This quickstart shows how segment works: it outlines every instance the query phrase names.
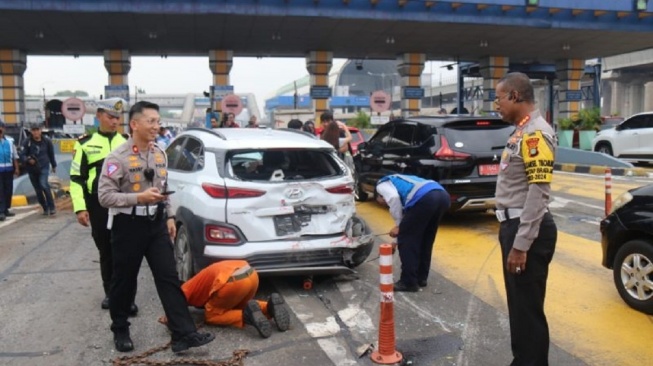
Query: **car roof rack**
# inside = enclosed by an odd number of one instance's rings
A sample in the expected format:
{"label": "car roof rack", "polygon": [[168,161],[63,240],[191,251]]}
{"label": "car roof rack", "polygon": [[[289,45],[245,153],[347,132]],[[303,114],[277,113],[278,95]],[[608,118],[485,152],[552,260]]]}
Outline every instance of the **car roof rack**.
{"label": "car roof rack", "polygon": [[185,129],[188,131],[199,131],[206,132],[212,134],[217,137],[221,139],[226,141],[227,140],[225,136],[221,133],[212,129],[210,129],[199,127],[192,127]]}

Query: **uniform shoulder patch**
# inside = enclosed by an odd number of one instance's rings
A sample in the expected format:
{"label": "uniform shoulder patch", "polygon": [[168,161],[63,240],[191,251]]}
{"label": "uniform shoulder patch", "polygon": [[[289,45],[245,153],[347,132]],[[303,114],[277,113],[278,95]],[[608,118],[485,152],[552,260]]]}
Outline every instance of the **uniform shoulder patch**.
{"label": "uniform shoulder patch", "polygon": [[116,172],[119,168],[119,164],[115,162],[111,162],[107,163],[107,175],[110,176]]}
{"label": "uniform shoulder patch", "polygon": [[540,129],[532,133],[524,134],[521,143],[521,154],[525,165],[528,183],[551,183],[552,179],[554,163],[554,152],[548,144]]}

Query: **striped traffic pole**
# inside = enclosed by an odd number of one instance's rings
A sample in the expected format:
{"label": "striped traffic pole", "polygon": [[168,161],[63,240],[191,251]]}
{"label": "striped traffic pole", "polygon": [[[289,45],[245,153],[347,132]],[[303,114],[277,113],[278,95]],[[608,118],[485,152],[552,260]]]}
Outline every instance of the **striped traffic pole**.
{"label": "striped traffic pole", "polygon": [[611,169],[610,167],[606,167],[605,172],[605,215],[607,216],[610,214],[611,210],[612,200],[611,196],[612,186],[612,180]]}
{"label": "striped traffic pole", "polygon": [[395,340],[394,311],[393,307],[394,297],[393,287],[392,252],[392,244],[381,244],[379,249],[380,253],[379,259],[380,267],[380,291],[381,295],[378,350],[371,353],[371,359],[374,363],[381,364],[395,364],[401,361],[403,357],[395,348]]}

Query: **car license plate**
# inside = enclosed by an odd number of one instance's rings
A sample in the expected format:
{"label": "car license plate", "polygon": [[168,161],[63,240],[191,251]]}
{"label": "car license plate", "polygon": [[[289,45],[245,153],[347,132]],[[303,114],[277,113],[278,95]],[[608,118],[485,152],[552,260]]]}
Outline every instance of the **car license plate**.
{"label": "car license plate", "polygon": [[274,221],[275,229],[277,236],[283,236],[301,231],[303,226],[306,226],[311,220],[311,214],[291,214],[289,215],[282,215],[274,216]]}
{"label": "car license plate", "polygon": [[499,164],[482,164],[480,165],[479,166],[479,175],[486,176],[498,175],[499,171]]}

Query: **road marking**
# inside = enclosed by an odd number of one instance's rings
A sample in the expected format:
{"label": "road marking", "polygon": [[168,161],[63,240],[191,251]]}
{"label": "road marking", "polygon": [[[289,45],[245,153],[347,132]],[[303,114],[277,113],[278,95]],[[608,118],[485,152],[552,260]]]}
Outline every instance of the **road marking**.
{"label": "road marking", "polygon": [[[638,366],[653,363],[653,348],[649,346],[650,340],[645,335],[653,334],[653,324],[649,317],[630,308],[622,301],[614,287],[611,272],[601,267],[601,251],[599,243],[584,238],[559,231],[556,252],[551,266],[547,289],[546,310],[552,341],[561,348],[591,365],[603,365]],[[447,279],[467,290],[476,297],[505,314],[506,310],[501,254],[498,248],[498,222],[488,221],[472,227],[462,222],[449,222],[445,225],[440,225],[434,249],[433,266]],[[394,224],[386,209],[370,202],[360,206],[361,216],[368,222],[374,232],[380,232]],[[474,328],[468,328],[469,334],[473,335]],[[463,327],[474,327],[472,323]],[[485,277],[488,281],[478,281]]]}

